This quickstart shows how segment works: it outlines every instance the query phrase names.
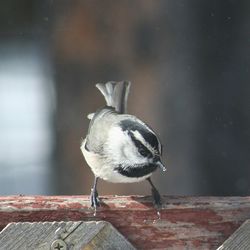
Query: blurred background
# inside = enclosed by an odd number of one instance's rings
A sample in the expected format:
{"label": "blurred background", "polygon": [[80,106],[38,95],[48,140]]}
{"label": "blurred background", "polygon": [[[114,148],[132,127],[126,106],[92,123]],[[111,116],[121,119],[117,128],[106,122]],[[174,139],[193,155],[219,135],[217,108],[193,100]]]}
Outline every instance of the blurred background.
{"label": "blurred background", "polygon": [[[134,114],[146,122],[157,131],[164,146],[164,161],[168,168],[166,174],[158,170],[154,175],[153,180],[161,193],[175,195],[249,195],[250,191],[250,56],[250,1],[208,1],[192,0],[188,1],[148,0],[105,1],[65,0],[5,0],[0,2],[0,195],[23,194],[45,194],[49,195],[74,194],[89,194],[93,180],[93,176],[80,151],[80,142],[86,135],[89,121],[86,116],[104,104],[104,99],[95,87],[95,83],[113,80],[130,80],[132,84],[128,105],[129,113]],[[112,184],[100,181],[98,194],[150,194],[150,186],[146,183],[128,184]]]}

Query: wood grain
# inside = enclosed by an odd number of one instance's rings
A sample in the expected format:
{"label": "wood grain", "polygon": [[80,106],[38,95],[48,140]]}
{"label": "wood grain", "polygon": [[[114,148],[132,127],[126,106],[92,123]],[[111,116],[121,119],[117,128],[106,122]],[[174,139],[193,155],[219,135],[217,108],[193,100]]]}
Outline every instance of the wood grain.
{"label": "wood grain", "polygon": [[71,222],[35,222],[9,223],[0,233],[0,249],[9,250],[48,250],[59,249],[64,250],[68,249],[73,250],[104,249],[118,249],[135,250],[131,244],[109,223],[105,221],[93,222]]}
{"label": "wood grain", "polygon": [[250,219],[250,197],[176,197],[164,196],[160,219],[159,220],[156,211],[152,205],[151,197],[131,196],[109,196],[101,197],[102,205],[98,210],[95,217],[93,209],[89,208],[89,196],[9,196],[7,197],[0,197],[0,228],[4,228],[9,222],[60,221],[96,221],[101,220],[108,221],[136,247],[139,249],[215,249],[221,245],[246,219]]}
{"label": "wood grain", "polygon": [[221,245],[218,249],[219,250],[236,250],[234,249],[241,250],[246,250],[250,249],[250,220],[247,220]]}

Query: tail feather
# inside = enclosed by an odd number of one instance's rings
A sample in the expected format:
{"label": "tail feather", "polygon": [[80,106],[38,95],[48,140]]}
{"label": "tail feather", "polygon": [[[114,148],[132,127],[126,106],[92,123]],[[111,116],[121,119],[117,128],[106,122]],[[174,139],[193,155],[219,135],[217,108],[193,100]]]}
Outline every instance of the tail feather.
{"label": "tail feather", "polygon": [[113,107],[117,112],[122,113],[126,113],[127,109],[127,100],[131,83],[129,81],[125,81],[117,82],[112,81],[105,83],[106,84],[100,83],[96,84],[96,86],[104,96],[107,105]]}

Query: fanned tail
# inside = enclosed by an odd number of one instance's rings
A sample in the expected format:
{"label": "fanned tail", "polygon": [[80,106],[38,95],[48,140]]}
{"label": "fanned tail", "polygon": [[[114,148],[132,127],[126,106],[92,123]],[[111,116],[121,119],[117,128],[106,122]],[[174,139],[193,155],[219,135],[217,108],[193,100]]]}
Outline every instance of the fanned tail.
{"label": "fanned tail", "polygon": [[127,100],[131,83],[128,81],[114,82],[116,81],[111,81],[104,84],[105,83],[100,83],[96,84],[96,86],[104,96],[107,105],[113,107],[117,112],[122,113],[126,113],[127,111]]}

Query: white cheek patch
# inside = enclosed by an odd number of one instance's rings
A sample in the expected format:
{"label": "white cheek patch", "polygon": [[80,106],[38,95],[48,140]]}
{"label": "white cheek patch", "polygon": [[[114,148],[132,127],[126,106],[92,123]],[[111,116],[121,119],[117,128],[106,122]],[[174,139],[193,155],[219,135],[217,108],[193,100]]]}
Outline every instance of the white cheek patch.
{"label": "white cheek patch", "polygon": [[132,141],[130,136],[125,132],[120,129],[122,128],[116,127],[110,131],[107,143],[106,144],[107,155],[109,155],[112,160],[114,164],[118,164],[131,165],[143,163],[145,162],[145,159],[139,153],[136,147]]}
{"label": "white cheek patch", "polygon": [[128,138],[129,142],[130,143],[123,145],[122,151],[123,149],[124,160],[126,165],[131,165],[144,163],[145,161],[144,157],[143,157],[139,154],[138,150],[134,144],[129,136],[128,135],[129,139]]}

